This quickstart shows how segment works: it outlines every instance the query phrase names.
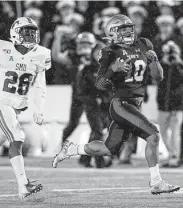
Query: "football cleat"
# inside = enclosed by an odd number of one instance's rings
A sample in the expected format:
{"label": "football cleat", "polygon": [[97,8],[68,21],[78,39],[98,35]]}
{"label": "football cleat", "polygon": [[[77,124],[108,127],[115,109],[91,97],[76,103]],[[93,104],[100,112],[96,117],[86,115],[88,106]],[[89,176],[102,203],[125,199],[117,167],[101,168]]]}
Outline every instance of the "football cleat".
{"label": "football cleat", "polygon": [[41,191],[43,187],[42,186],[41,184],[33,184],[37,181],[32,181],[31,183],[28,179],[28,184],[27,184],[23,187],[22,187],[21,191],[19,188],[19,198],[22,199],[27,197],[31,195]]}
{"label": "football cleat", "polygon": [[52,162],[52,167],[55,168],[57,167],[58,163],[66,159],[68,159],[72,156],[75,155],[70,151],[69,153],[70,148],[72,148],[74,146],[77,148],[78,145],[73,143],[74,142],[71,142],[67,140],[66,140],[63,145],[62,148],[59,153],[55,156],[53,161]]}
{"label": "football cleat", "polygon": [[162,179],[159,183],[153,186],[150,186],[151,193],[154,195],[160,194],[163,193],[169,193],[177,191],[180,189],[180,186],[176,186],[172,185],[167,182],[163,180]]}

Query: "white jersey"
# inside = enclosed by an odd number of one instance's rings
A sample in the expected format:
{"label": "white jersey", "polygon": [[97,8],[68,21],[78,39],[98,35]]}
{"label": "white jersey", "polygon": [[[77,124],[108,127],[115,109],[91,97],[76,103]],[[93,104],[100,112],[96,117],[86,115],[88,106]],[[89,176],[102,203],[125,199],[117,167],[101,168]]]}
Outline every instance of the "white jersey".
{"label": "white jersey", "polygon": [[[37,98],[37,105],[41,105],[36,108],[42,108],[41,99],[44,99],[45,95],[45,89],[46,85],[45,80],[45,70],[51,68],[51,54],[50,50],[44,47],[37,45],[30,51],[24,55],[17,51],[14,46],[12,42],[0,40],[0,101],[7,105],[14,107],[12,108],[21,109],[27,107],[27,101],[30,87],[33,86],[33,82],[38,90],[38,94]],[[36,110],[40,111],[43,109],[38,109]]]}

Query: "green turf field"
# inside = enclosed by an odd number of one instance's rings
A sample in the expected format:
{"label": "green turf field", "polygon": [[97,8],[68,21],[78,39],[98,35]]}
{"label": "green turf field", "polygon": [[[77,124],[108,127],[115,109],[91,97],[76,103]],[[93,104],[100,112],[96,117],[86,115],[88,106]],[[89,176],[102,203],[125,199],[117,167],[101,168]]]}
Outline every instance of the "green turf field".
{"label": "green turf field", "polygon": [[[149,179],[149,173],[145,162],[141,160],[133,162],[135,163],[133,167],[128,165],[122,166],[115,163],[112,168],[106,169],[97,169],[91,168],[87,169],[83,168],[77,164],[76,158],[68,160],[63,163],[56,169],[51,169],[51,158],[26,158],[25,162],[27,169],[27,174],[31,180],[37,179],[42,183],[44,187],[43,191],[38,194],[30,196],[30,197],[20,201],[17,196],[17,186],[13,172],[9,164],[8,158],[0,158],[0,208],[152,208],[157,207],[162,208],[173,207],[171,208],[183,207],[183,188],[178,192],[170,194],[166,194],[155,196],[150,194],[148,187]],[[183,187],[183,168],[179,168],[177,169],[162,169],[161,172],[164,179],[170,181]]]}

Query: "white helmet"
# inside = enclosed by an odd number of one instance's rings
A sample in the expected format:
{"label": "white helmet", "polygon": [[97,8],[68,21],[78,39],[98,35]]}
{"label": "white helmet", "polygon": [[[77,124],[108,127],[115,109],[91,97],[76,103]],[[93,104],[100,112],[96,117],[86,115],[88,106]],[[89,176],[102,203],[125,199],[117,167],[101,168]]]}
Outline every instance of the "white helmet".
{"label": "white helmet", "polygon": [[37,44],[39,44],[40,40],[40,32],[38,27],[35,21],[28,17],[21,17],[16,20],[15,21],[12,25],[10,31],[10,38],[13,43],[13,44],[18,45],[22,45],[26,47],[27,48],[32,48]]}
{"label": "white helmet", "polygon": [[108,38],[113,40],[115,42],[113,43],[121,44],[119,43],[126,44],[130,45],[134,43],[135,39],[135,31],[134,27],[135,27],[131,20],[127,16],[119,14],[111,17],[107,23],[105,29],[105,33],[107,37]]}

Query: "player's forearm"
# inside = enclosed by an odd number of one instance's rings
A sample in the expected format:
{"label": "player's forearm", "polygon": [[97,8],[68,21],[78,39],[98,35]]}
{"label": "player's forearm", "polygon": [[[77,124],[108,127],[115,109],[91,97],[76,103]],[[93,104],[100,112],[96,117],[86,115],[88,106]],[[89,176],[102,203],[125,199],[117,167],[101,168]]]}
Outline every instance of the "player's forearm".
{"label": "player's forearm", "polygon": [[56,37],[53,42],[52,47],[52,59],[58,63],[66,64],[64,65],[70,64],[70,59],[66,56],[65,55],[65,54],[61,52],[61,42],[62,38],[60,37]]}
{"label": "player's forearm", "polygon": [[153,78],[154,79],[158,82],[162,81],[163,79],[163,69],[160,63],[158,62],[160,61],[152,61],[150,65],[149,66],[151,70],[152,73],[151,74]]}
{"label": "player's forearm", "polygon": [[42,71],[38,73],[36,79],[35,78],[34,89],[34,101],[35,107],[34,111],[39,114],[42,114],[43,112],[45,102],[46,94],[46,86],[45,71]]}
{"label": "player's forearm", "polygon": [[61,42],[61,38],[58,38],[58,37],[54,39],[52,46],[52,56],[54,61],[57,61],[59,52],[61,51],[61,47],[60,42]]}
{"label": "player's forearm", "polygon": [[42,88],[36,87],[35,89],[35,93],[34,98],[35,96],[34,103],[35,107],[34,111],[40,114],[44,114],[43,113],[45,102],[46,94],[46,90]]}

